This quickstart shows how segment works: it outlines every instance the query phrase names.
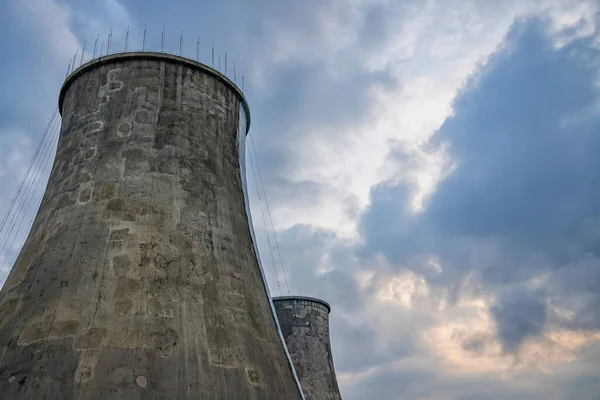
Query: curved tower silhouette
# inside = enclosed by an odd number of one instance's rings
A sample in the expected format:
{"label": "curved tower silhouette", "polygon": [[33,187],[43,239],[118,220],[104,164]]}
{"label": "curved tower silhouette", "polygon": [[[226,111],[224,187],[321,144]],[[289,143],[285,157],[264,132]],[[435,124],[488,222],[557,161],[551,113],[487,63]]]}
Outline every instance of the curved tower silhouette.
{"label": "curved tower silhouette", "polygon": [[287,296],[273,298],[278,320],[307,400],[342,400],[338,385],[331,351],[329,321],[330,305],[325,301],[309,297],[295,296]]}
{"label": "curved tower silhouette", "polygon": [[0,399],[302,399],[302,393],[278,328],[249,225],[244,173],[244,142],[250,116],[244,96],[234,83],[217,71],[195,61],[162,53],[137,52],[109,55],[89,62],[70,75],[60,91],[59,106],[62,117],[61,135],[49,182],[30,234],[0,294]]}

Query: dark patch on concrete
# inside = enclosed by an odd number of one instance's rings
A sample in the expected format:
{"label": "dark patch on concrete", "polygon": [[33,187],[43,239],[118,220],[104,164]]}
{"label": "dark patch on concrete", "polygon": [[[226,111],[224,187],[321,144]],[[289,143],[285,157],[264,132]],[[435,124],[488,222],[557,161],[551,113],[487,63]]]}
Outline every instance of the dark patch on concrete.
{"label": "dark patch on concrete", "polygon": [[93,367],[89,365],[85,365],[78,374],[78,377],[75,379],[78,381],[88,381],[93,375]]}
{"label": "dark patch on concrete", "polygon": [[248,369],[250,370],[246,370],[248,379],[251,384],[254,385],[259,385],[260,383],[260,377],[259,373],[256,370],[252,369]]}
{"label": "dark patch on concrete", "polygon": [[98,349],[104,347],[107,341],[108,330],[104,327],[95,327],[89,329],[77,338],[74,344],[75,349],[81,350]]}
{"label": "dark patch on concrete", "polygon": [[120,90],[123,86],[123,83],[121,82],[111,82],[109,88],[110,91]]}
{"label": "dark patch on concrete", "polygon": [[128,136],[131,130],[131,125],[128,123],[124,123],[120,125],[119,128],[118,133],[119,131],[120,136]]}
{"label": "dark patch on concrete", "polygon": [[12,315],[16,310],[19,304],[19,298],[14,298],[5,299],[3,303],[1,304],[0,305],[0,325],[1,327],[4,323],[5,319],[6,319]]}
{"label": "dark patch on concrete", "polygon": [[120,199],[114,199],[108,202],[107,206],[106,204],[106,209],[109,211],[117,212],[119,211],[123,211],[125,208],[125,202],[124,200],[119,198]]}
{"label": "dark patch on concrete", "polygon": [[129,257],[128,255],[121,255],[113,257],[112,262],[113,269],[115,276],[122,276],[126,275],[129,269],[130,264]]}
{"label": "dark patch on concrete", "polygon": [[114,241],[119,241],[126,240],[129,236],[129,230],[130,229],[127,228],[123,229],[113,230],[110,234],[109,240]]}
{"label": "dark patch on concrete", "polygon": [[126,159],[125,163],[126,173],[136,176],[146,172],[150,171],[150,164],[148,158],[141,149],[133,149],[131,150],[124,150],[122,153],[122,157]]}
{"label": "dark patch on concrete", "polygon": [[95,122],[88,125],[87,130],[88,132],[92,131],[96,131],[100,129],[102,127],[102,123],[98,122]]}
{"label": "dark patch on concrete", "polygon": [[18,339],[18,345],[26,345],[44,340],[53,340],[73,336],[78,332],[79,322],[75,320],[56,320],[52,322],[49,320],[45,320],[26,327],[22,330]]}
{"label": "dark patch on concrete", "polygon": [[123,299],[115,301],[114,311],[117,316],[124,316],[130,314],[133,304],[131,299]]}
{"label": "dark patch on concrete", "polygon": [[95,148],[91,148],[87,150],[84,156],[85,158],[89,158],[93,157],[96,153],[96,149]]}
{"label": "dark patch on concrete", "polygon": [[66,160],[60,163],[60,166],[61,164],[60,171],[63,175],[64,174],[66,170],[70,167],[71,163],[71,160]]}
{"label": "dark patch on concrete", "polygon": [[69,207],[74,205],[75,201],[71,199],[71,198],[70,194],[64,194],[62,195],[61,195],[58,201],[58,203],[56,207],[57,209],[61,209]]}
{"label": "dark patch on concrete", "polygon": [[114,182],[106,182],[102,187],[100,196],[102,200],[110,199],[115,196],[116,192],[116,183]]}
{"label": "dark patch on concrete", "polygon": [[51,336],[58,337],[63,337],[75,335],[77,333],[79,326],[79,322],[75,320],[68,320],[64,321],[54,321],[53,326],[51,332]]}
{"label": "dark patch on concrete", "polygon": [[50,326],[50,321],[43,321],[23,328],[20,333],[18,340],[18,345],[26,345],[40,341],[46,338],[49,332]]}
{"label": "dark patch on concrete", "polygon": [[145,110],[141,110],[143,111],[138,111],[135,115],[135,121],[138,123],[146,124],[151,123],[153,122],[151,118],[151,114],[147,111]]}
{"label": "dark patch on concrete", "polygon": [[73,176],[72,181],[73,184],[77,185],[89,182],[93,179],[92,178],[90,174],[83,172],[78,172]]}
{"label": "dark patch on concrete", "polygon": [[91,196],[91,189],[88,187],[81,190],[79,197],[79,202],[84,203],[85,203],[90,200]]}
{"label": "dark patch on concrete", "polygon": [[117,281],[116,287],[114,293],[114,298],[119,299],[129,298],[136,295],[136,293],[140,290],[141,286],[140,282],[134,280],[126,277],[120,277]]}

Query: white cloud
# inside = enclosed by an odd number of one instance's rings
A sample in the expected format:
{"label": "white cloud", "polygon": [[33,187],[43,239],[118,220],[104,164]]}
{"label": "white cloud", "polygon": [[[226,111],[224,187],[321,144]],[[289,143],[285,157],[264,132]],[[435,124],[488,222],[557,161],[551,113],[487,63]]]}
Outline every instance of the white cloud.
{"label": "white cloud", "polygon": [[13,3],[15,13],[26,29],[42,42],[40,47],[44,49],[44,53],[52,61],[45,67],[53,69],[58,68],[65,72],[69,61],[80,47],[80,43],[75,35],[69,28],[72,16],[72,12],[68,6],[64,4],[60,4],[53,0],[25,0]]}

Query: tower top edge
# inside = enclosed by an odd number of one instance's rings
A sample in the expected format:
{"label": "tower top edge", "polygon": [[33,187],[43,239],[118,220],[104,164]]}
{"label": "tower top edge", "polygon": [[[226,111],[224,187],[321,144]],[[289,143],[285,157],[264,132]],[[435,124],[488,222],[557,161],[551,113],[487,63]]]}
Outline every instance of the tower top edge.
{"label": "tower top edge", "polygon": [[63,83],[59,93],[59,98],[58,105],[59,111],[62,115],[64,97],[68,89],[77,78],[92,69],[114,62],[137,60],[149,60],[170,62],[183,65],[200,70],[205,73],[222,82],[237,95],[244,110],[246,117],[246,135],[249,131],[251,118],[248,101],[240,88],[224,74],[213,68],[200,62],[185,57],[167,53],[147,51],[133,51],[125,52],[115,53],[100,57],[94,59],[85,63],[69,74]]}
{"label": "tower top edge", "polygon": [[327,310],[329,314],[331,311],[331,307],[329,303],[323,300],[316,298],[304,296],[281,296],[277,297],[273,297],[272,300],[274,302],[287,302],[302,301],[315,303],[324,306]]}

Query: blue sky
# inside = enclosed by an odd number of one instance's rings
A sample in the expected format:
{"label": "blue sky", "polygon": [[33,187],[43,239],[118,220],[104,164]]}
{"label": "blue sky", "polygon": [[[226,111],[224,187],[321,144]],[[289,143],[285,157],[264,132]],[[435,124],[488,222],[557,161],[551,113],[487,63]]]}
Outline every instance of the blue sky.
{"label": "blue sky", "polygon": [[[600,164],[600,13],[595,1],[356,0],[258,1],[227,0],[218,2],[111,0],[8,0],[0,3],[0,72],[3,78],[0,106],[0,208],[6,210],[57,103],[57,93],[71,58],[86,40],[89,52],[98,33],[103,41],[113,28],[113,48],[122,48],[130,26],[130,48],[141,47],[143,27],[148,25],[148,47],[159,48],[162,26],[166,25],[168,51],[179,52],[179,34],[184,31],[184,52],[194,58],[199,36],[202,61],[209,62],[213,42],[218,56],[236,61],[237,73],[245,76],[245,90],[252,109],[252,137],[255,143],[291,292],[320,297],[332,304],[332,339],[335,360],[344,399],[466,400],[471,399],[600,399]],[[279,295],[253,182],[249,177],[254,219],[271,291]],[[0,256],[10,261],[21,245],[18,239],[11,250]]]}

